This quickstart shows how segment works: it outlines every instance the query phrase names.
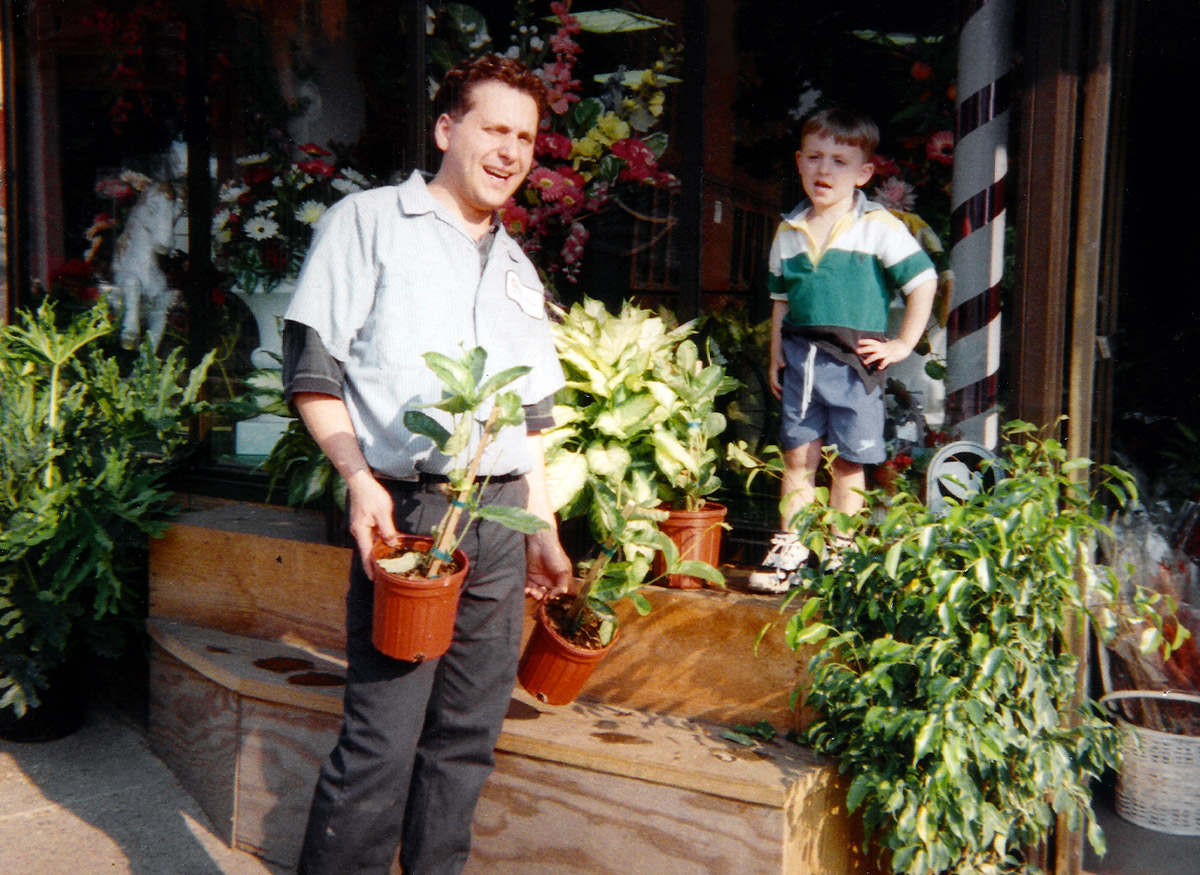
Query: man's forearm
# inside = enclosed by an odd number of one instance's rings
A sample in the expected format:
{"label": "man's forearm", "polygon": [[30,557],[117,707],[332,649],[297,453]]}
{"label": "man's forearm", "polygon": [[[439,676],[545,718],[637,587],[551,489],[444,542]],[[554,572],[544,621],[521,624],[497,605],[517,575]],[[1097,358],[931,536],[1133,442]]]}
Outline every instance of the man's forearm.
{"label": "man's forearm", "polygon": [[294,395],[293,402],[308,431],[339,473],[347,482],[360,471],[371,472],[359,445],[348,410],[343,400],[334,396],[309,392],[301,392]]}

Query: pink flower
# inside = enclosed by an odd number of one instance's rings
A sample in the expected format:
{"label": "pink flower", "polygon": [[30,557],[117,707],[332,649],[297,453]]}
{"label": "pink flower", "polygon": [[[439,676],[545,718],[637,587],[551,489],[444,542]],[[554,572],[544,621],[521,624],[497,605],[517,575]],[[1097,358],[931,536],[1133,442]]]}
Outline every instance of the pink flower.
{"label": "pink flower", "polygon": [[896,177],[892,177],[875,187],[874,200],[887,208],[904,212],[910,212],[915,206],[916,198],[913,188],[910,184]]}
{"label": "pink flower", "polygon": [[557,171],[544,167],[538,167],[529,176],[529,185],[538,195],[542,202],[550,203],[564,200],[568,206],[583,202],[583,178],[577,173],[567,168],[563,168]]}
{"label": "pink flower", "polygon": [[572,142],[570,138],[562,134],[551,131],[543,131],[538,134],[535,146],[535,151],[537,155],[546,157],[564,159],[569,158],[572,146]]}
{"label": "pink flower", "polygon": [[134,195],[135,191],[129,184],[118,178],[110,178],[102,180],[96,184],[95,189],[96,193],[102,197],[117,199],[121,199]]}
{"label": "pink flower", "polygon": [[924,81],[930,79],[934,74],[933,69],[926,63],[918,60],[913,63],[910,72],[912,78],[918,81]]}
{"label": "pink flower", "polygon": [[953,163],[954,139],[953,133],[947,129],[931,135],[926,143],[926,156],[931,160],[943,164],[949,165]]}
{"label": "pink flower", "polygon": [[563,28],[551,35],[549,40],[552,51],[557,55],[564,55],[573,57],[579,53],[580,47],[576,41],[572,38],[567,30]]}
{"label": "pink flower", "polygon": [[550,4],[551,13],[557,17],[564,30],[569,33],[578,33],[581,29],[577,18],[569,14],[569,2],[561,2],[561,0],[557,0]]}
{"label": "pink flower", "polygon": [[314,157],[326,157],[331,155],[331,152],[313,143],[309,143],[298,147],[303,152]]}

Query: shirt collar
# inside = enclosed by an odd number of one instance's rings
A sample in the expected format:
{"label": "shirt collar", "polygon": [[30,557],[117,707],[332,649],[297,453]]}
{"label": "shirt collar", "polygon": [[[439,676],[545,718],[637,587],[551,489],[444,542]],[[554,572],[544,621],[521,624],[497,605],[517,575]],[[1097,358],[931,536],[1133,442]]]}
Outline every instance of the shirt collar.
{"label": "shirt collar", "polygon": [[[791,212],[783,215],[783,220],[795,229],[800,229],[807,218],[812,207],[811,200],[805,199]],[[861,217],[869,208],[871,203],[860,189],[855,189],[854,198],[851,210],[849,214],[856,220]]]}
{"label": "shirt collar", "polygon": [[[466,234],[460,221],[454,216],[429,192],[424,174],[420,171],[414,171],[408,178],[397,186],[397,195],[401,211],[407,215],[433,214]],[[491,228],[487,233],[496,235],[492,245],[492,251],[496,253],[504,252],[515,260],[519,246],[507,232],[501,223],[494,218]]]}

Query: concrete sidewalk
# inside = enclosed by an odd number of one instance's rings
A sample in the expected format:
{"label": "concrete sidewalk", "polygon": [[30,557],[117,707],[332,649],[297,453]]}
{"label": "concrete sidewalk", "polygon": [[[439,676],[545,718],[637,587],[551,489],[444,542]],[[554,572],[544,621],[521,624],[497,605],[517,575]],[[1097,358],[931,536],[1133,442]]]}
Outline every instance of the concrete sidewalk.
{"label": "concrete sidewalk", "polygon": [[35,744],[0,743],[0,872],[33,875],[283,875],[284,871],[248,854],[230,849],[214,834],[204,814],[163,763],[155,757],[138,722],[114,708],[103,705],[94,707],[79,732],[58,741]]}

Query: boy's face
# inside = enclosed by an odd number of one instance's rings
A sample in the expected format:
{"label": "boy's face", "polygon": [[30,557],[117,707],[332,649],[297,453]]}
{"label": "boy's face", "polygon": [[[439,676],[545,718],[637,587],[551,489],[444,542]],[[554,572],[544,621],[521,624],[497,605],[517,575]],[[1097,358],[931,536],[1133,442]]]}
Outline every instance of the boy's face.
{"label": "boy's face", "polygon": [[850,207],[855,189],[867,183],[873,174],[873,166],[858,146],[837,143],[831,135],[813,132],[802,139],[801,149],[796,153],[797,166],[804,190],[819,213],[832,208]]}

